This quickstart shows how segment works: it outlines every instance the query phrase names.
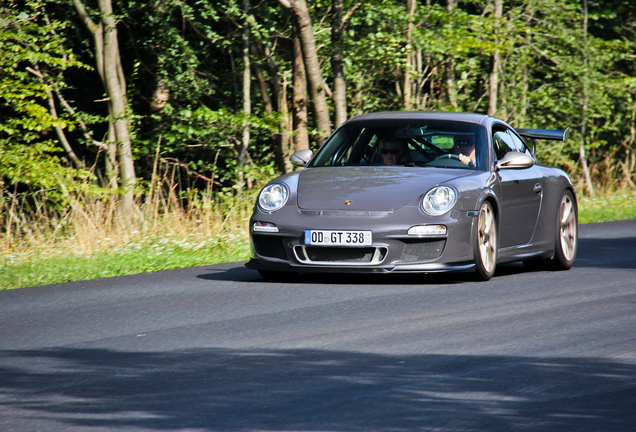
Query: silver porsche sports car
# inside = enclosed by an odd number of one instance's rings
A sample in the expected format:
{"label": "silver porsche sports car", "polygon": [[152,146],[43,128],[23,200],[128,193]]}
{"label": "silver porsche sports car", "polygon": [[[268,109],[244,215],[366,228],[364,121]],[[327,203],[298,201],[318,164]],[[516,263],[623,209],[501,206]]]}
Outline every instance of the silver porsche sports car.
{"label": "silver porsche sports car", "polygon": [[304,169],[280,176],[267,184],[260,193],[250,221],[251,257],[245,267],[256,269],[268,279],[301,272],[394,272],[427,273],[453,271],[473,271],[479,280],[488,280],[493,276],[498,263],[522,261],[528,266],[562,270],[572,268],[577,250],[578,213],[576,197],[571,181],[563,171],[539,164],[536,155],[536,139],[566,140],[568,130],[514,129],[503,121],[486,115],[439,112],[386,112],[356,116],[339,127],[314,155],[308,150],[302,150],[291,156],[291,163]]}

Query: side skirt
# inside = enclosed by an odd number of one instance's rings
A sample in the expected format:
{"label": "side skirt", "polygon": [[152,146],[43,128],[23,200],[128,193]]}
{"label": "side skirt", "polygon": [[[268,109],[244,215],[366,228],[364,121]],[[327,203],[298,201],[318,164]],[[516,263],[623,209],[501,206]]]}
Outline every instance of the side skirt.
{"label": "side skirt", "polygon": [[527,260],[536,259],[543,259],[552,258],[555,253],[554,249],[548,250],[542,248],[538,248],[530,243],[525,245],[515,246],[500,249],[497,262],[502,263]]}

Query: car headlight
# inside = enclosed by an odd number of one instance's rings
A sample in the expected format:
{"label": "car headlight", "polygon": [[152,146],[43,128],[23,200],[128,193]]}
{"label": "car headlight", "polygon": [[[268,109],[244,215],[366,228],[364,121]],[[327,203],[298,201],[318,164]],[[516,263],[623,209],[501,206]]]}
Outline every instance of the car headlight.
{"label": "car headlight", "polygon": [[283,184],[275,183],[267,186],[260,192],[258,200],[259,207],[266,212],[275,212],[284,206],[287,201],[289,194],[287,187]]}
{"label": "car headlight", "polygon": [[428,192],[426,194],[422,200],[422,207],[425,212],[432,216],[439,216],[449,211],[455,204],[457,200],[457,192],[452,188],[448,186],[439,186],[432,189]]}

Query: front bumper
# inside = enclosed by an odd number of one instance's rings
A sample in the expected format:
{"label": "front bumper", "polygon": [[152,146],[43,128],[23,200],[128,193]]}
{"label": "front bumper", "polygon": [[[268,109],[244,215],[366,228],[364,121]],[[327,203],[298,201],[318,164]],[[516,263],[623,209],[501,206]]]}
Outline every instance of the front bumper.
{"label": "front bumper", "polygon": [[364,273],[369,274],[374,273],[378,274],[395,273],[429,273],[458,272],[471,270],[476,266],[473,262],[461,264],[447,264],[433,263],[413,264],[386,266],[375,266],[371,267],[365,266],[342,266],[336,265],[324,266],[299,265],[289,262],[279,262],[271,260],[264,260],[256,258],[251,258],[245,265],[246,268],[251,269],[273,271],[295,272],[316,273]]}
{"label": "front bumper", "polygon": [[[367,216],[352,217],[343,211],[337,214],[297,211],[293,213],[271,215],[256,211],[250,222],[251,258],[245,266],[252,269],[275,271],[308,272],[376,273],[430,273],[471,270],[474,266],[472,242],[472,232],[475,219],[470,213],[454,210],[443,216],[434,218],[423,214],[415,208]],[[371,230],[373,234],[373,244],[367,247],[336,247],[312,246],[304,244],[304,229],[344,230]],[[407,234],[408,229],[416,225],[445,225],[447,230],[445,235],[412,236]],[[277,232],[254,232],[254,225],[257,221],[276,226]]]}

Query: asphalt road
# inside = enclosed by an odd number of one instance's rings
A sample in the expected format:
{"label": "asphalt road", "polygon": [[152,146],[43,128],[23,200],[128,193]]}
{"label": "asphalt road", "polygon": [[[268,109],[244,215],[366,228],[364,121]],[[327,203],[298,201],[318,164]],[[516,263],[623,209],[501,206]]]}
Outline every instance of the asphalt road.
{"label": "asphalt road", "polygon": [[518,263],[501,267],[492,281],[478,284],[465,276],[382,277],[378,276],[311,276],[292,283],[269,283],[237,263],[0,292],[0,431],[392,431],[442,431],[446,432],[505,431],[636,431],[636,220],[581,226],[579,255],[574,269],[564,272],[527,272]]}

